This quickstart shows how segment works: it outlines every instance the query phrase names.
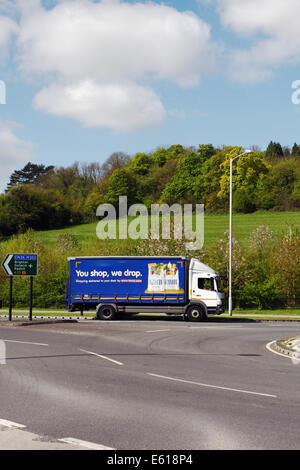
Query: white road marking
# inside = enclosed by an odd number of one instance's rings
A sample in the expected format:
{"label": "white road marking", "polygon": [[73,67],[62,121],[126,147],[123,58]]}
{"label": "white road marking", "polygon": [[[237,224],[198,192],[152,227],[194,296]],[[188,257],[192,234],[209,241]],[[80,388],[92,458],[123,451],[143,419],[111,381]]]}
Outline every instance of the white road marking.
{"label": "white road marking", "polygon": [[273,353],[281,356],[287,358],[291,359],[291,356],[285,354],[275,350],[271,348],[271,345],[277,341],[275,340],[273,341],[272,341],[266,345],[266,347],[269,351]]}
{"label": "white road marking", "polygon": [[277,395],[273,395],[269,394],[256,392],[245,390],[236,389],[232,388],[213,385],[196,382],[192,381],[175,378],[160,375],[151,373],[148,373],[148,375],[159,378],[167,379],[168,380],[180,382],[195,385],[223,390],[243,393],[256,395],[268,397],[277,398]]}
{"label": "white road marking", "polygon": [[81,351],[91,355],[94,355],[101,358],[105,359],[114,363],[118,365],[124,365],[124,364],[120,362],[103,355],[98,354],[94,352],[89,351],[81,349],[79,350]]}
{"label": "white road marking", "polygon": [[2,341],[7,342],[15,343],[26,344],[42,346],[49,346],[49,345],[44,343],[28,342],[12,340],[7,340],[5,339]]}
{"label": "white road marking", "polygon": [[170,331],[170,329],[161,329],[159,330],[151,330],[145,331],[148,333],[161,332]]}
{"label": "white road marking", "polygon": [[18,429],[26,428],[26,426],[21,424],[10,421],[4,419],[0,419],[0,426],[2,426],[7,427],[12,429],[15,428],[20,428]]}
{"label": "white road marking", "polygon": [[213,325],[209,326],[188,326],[189,329],[227,329],[243,329],[243,327],[241,326],[226,326]]}
{"label": "white road marking", "polygon": [[61,438],[63,439],[58,439],[58,441],[77,446],[80,446],[94,450],[116,450],[113,448],[94,443],[78,439],[74,438]]}

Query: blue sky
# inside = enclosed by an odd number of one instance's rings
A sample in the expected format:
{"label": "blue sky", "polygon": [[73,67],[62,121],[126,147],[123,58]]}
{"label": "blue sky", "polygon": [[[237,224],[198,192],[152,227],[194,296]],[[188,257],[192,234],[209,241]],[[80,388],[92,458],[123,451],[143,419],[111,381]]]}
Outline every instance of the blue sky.
{"label": "blue sky", "polygon": [[300,38],[297,19],[300,14],[300,6],[297,0],[198,0],[134,1],[104,0],[97,2],[90,0],[67,0],[40,2],[36,0],[0,0],[0,79],[6,84],[6,104],[0,104],[0,190],[4,189],[11,172],[24,166],[28,160],[38,163],[68,166],[75,162],[103,161],[114,151],[131,153],[153,151],[158,147],[179,143],[186,146],[210,143],[216,146],[233,145],[266,147],[270,140],[289,146],[299,142],[300,106],[292,102],[292,83],[299,78]]}

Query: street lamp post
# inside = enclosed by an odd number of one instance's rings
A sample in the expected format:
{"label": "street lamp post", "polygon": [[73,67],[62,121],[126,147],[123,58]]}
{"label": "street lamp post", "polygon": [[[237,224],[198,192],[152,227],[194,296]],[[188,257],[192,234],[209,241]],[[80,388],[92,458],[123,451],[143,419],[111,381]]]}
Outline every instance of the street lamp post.
{"label": "street lamp post", "polygon": [[242,156],[246,154],[252,153],[252,151],[250,150],[246,150],[245,152],[230,159],[230,190],[229,213],[229,286],[228,307],[229,315],[232,316],[232,185],[233,187],[232,180],[232,167],[233,161]]}

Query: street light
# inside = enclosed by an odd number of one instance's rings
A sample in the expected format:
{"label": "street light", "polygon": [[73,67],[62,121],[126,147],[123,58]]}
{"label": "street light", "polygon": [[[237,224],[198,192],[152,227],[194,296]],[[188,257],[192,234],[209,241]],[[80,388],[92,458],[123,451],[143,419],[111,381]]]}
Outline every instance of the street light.
{"label": "street light", "polygon": [[228,305],[229,315],[232,316],[232,167],[233,161],[242,156],[246,154],[249,154],[253,152],[250,150],[246,150],[241,154],[236,156],[230,159],[230,203],[229,210],[230,214],[229,229],[229,290]]}

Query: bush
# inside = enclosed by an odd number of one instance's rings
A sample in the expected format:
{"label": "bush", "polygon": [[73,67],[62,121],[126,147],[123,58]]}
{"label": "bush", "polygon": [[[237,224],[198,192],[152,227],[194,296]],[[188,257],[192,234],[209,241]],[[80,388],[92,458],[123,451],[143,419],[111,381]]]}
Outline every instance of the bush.
{"label": "bush", "polygon": [[234,194],[233,201],[233,210],[238,213],[251,213],[255,211],[256,207],[253,201],[253,196],[251,196],[248,192],[243,189],[237,189]]}

